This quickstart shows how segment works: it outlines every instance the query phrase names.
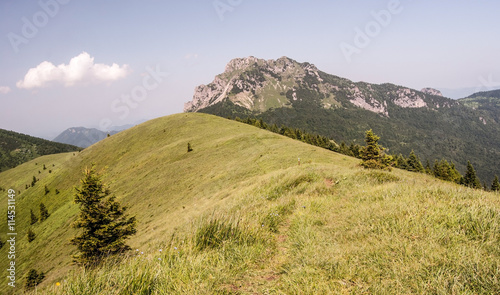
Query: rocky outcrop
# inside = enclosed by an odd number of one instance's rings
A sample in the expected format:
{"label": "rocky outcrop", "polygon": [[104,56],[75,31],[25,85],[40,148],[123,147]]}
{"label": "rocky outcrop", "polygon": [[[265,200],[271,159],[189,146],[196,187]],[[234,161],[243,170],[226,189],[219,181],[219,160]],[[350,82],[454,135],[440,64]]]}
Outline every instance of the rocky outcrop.
{"label": "rocky outcrop", "polygon": [[438,96],[443,96],[441,92],[441,91],[438,90],[433,88],[424,88],[420,90],[422,92],[426,94]]}
{"label": "rocky outcrop", "polygon": [[393,103],[403,108],[417,108],[426,107],[427,105],[422,96],[419,95],[414,91],[410,89],[406,88],[405,89],[401,89],[396,92],[397,96]]}

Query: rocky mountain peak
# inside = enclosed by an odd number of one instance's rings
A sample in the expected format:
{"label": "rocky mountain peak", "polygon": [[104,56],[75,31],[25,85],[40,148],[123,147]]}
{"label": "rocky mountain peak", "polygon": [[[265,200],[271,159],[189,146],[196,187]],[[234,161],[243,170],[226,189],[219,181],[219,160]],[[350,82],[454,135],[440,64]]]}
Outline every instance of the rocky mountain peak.
{"label": "rocky mountain peak", "polygon": [[427,88],[420,89],[422,90],[420,91],[426,94],[438,96],[443,96],[441,92],[442,91],[440,91],[436,89],[427,87]]}
{"label": "rocky mountain peak", "polygon": [[326,109],[332,109],[358,107],[378,114],[385,117],[389,117],[389,108],[390,104],[403,108],[433,108],[448,107],[453,103],[444,98],[439,100],[436,96],[442,96],[440,91],[430,88],[424,88],[421,92],[404,87],[391,84],[385,84],[379,85],[352,81],[321,72],[315,65],[306,62],[300,63],[285,56],[275,59],[266,60],[251,56],[243,58],[235,58],[226,65],[224,73],[218,74],[210,84],[196,87],[193,99],[185,104],[184,112],[195,112],[227,100],[252,112],[261,113],[271,109],[292,107],[296,104],[304,103],[319,105]]}
{"label": "rocky mountain peak", "polygon": [[237,58],[233,59],[227,64],[225,68],[225,72],[228,73],[247,68],[252,65],[264,61],[263,59],[259,59],[255,57],[251,56],[250,57],[242,58]]}

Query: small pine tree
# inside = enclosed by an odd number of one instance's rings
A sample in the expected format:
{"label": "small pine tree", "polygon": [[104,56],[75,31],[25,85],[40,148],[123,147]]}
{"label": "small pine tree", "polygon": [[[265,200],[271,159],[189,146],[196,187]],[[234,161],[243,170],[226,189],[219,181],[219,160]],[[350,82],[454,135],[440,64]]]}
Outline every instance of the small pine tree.
{"label": "small pine tree", "polygon": [[366,132],[365,140],[366,146],[361,148],[360,154],[362,161],[361,165],[366,168],[379,169],[385,169],[389,166],[391,161],[392,161],[392,157],[388,156],[383,153],[384,148],[378,145],[378,140],[381,138],[374,134],[371,129]]}
{"label": "small pine tree", "polygon": [[189,152],[193,151],[192,147],[190,143],[188,143],[187,146],[187,152]]}
{"label": "small pine tree", "polygon": [[456,183],[459,183],[462,177],[462,176],[458,170],[456,168],[454,163],[452,161],[450,165],[449,174],[450,180]]}
{"label": "small pine tree", "polygon": [[407,168],[405,168],[409,171],[415,172],[419,172],[423,173],[425,171],[423,166],[420,160],[413,150],[412,150],[409,155],[407,162]]}
{"label": "small pine tree", "polygon": [[35,269],[30,269],[30,270],[27,275],[26,280],[25,288],[28,290],[30,290],[32,289],[41,283],[45,277],[45,274],[42,272],[38,273]]}
{"label": "small pine tree", "polygon": [[121,207],[113,195],[110,198],[110,191],[103,183],[100,176],[95,170],[95,166],[93,164],[90,169],[85,169],[84,173],[84,177],[81,181],[81,186],[77,188],[74,201],[80,206],[80,212],[77,220],[73,223],[73,227],[84,230],[71,240],[71,244],[76,245],[79,253],[73,257],[75,262],[85,267],[90,267],[97,266],[105,255],[112,255],[131,249],[124,241],[131,235],[136,234],[136,221],[135,217],[128,217],[125,213],[127,207]]}
{"label": "small pine tree", "polygon": [[1,240],[0,241],[0,249],[3,248],[3,247],[5,243]]}
{"label": "small pine tree", "polygon": [[495,177],[492,183],[491,187],[491,191],[500,191],[500,184],[499,179],[497,175],[495,175]]}
{"label": "small pine tree", "polygon": [[461,181],[461,184],[472,188],[481,189],[482,187],[481,183],[478,177],[477,176],[475,171],[470,161],[468,161],[467,166],[466,174],[464,176]]}
{"label": "small pine tree", "polygon": [[36,184],[37,180],[35,176],[34,175],[32,181],[31,185],[32,187]]}
{"label": "small pine tree", "polygon": [[39,207],[40,211],[40,221],[42,222],[46,220],[50,215],[44,203],[40,203]]}
{"label": "small pine tree", "polygon": [[31,217],[30,225],[32,225],[36,223],[37,221],[38,223],[38,218],[34,213],[32,209],[30,209],[30,213]]}
{"label": "small pine tree", "polygon": [[28,242],[32,242],[36,237],[36,234],[30,229],[32,228],[29,228],[27,234]]}
{"label": "small pine tree", "polygon": [[55,189],[55,193],[58,194],[61,192],[57,189]]}
{"label": "small pine tree", "polygon": [[46,170],[47,169],[44,163],[43,165],[43,170]]}
{"label": "small pine tree", "polygon": [[47,195],[50,191],[48,187],[47,186],[46,184],[44,187],[45,195]]}

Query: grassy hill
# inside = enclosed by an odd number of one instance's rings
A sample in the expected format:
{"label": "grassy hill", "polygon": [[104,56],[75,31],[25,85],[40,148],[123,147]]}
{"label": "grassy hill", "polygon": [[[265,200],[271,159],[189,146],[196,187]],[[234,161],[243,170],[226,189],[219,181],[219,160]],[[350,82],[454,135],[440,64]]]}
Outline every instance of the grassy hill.
{"label": "grassy hill", "polygon": [[81,148],[66,144],[55,142],[18,133],[11,131],[0,129],[0,171],[6,170],[33,159],[39,156],[51,154],[82,150]]}
{"label": "grassy hill", "polygon": [[[500,292],[500,199],[498,194],[472,190],[423,175],[397,170],[391,172],[365,170],[359,167],[358,160],[321,149],[250,126],[210,115],[190,113],[155,119],[110,137],[80,152],[45,156],[0,173],[0,188],[16,190],[17,270],[17,292],[21,292],[26,272],[32,268],[45,272],[47,276],[36,294],[214,294],[276,293],[283,294],[368,293],[380,294],[427,293],[443,294],[456,293],[492,294]],[[79,210],[73,202],[74,186],[78,186],[82,169],[92,163],[104,169],[104,179],[118,199],[138,220],[138,234],[127,242],[135,250],[122,256],[122,261],[108,261],[103,268],[93,271],[84,271],[72,265],[70,256],[76,249],[67,242],[76,232],[69,226]],[[31,227],[37,236],[33,242],[28,243],[26,233],[29,227],[29,208],[37,212],[40,201],[46,205],[51,215],[47,220]],[[0,282],[0,293],[11,292],[3,275]],[[6,211],[6,192],[2,192],[1,213]],[[34,187],[26,188],[34,176],[40,179]],[[0,239],[5,242],[6,226],[1,226]],[[0,249],[0,256],[7,257],[7,246]],[[7,259],[1,259],[0,268],[7,269]],[[38,173],[41,164],[51,168],[51,174],[46,169]],[[188,142],[195,150],[187,153]],[[44,194],[44,185],[51,190]]]}

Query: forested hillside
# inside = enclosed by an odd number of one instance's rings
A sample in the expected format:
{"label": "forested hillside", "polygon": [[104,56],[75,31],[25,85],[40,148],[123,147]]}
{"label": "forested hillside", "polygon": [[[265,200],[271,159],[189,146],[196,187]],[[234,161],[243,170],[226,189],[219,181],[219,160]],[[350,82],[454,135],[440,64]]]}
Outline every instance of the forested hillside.
{"label": "forested hillside", "polygon": [[40,156],[45,155],[81,150],[81,148],[65,144],[54,142],[39,138],[11,131],[0,129],[0,172],[11,168]]}

